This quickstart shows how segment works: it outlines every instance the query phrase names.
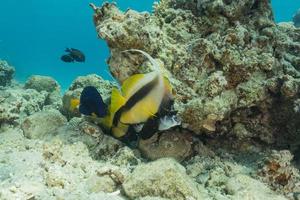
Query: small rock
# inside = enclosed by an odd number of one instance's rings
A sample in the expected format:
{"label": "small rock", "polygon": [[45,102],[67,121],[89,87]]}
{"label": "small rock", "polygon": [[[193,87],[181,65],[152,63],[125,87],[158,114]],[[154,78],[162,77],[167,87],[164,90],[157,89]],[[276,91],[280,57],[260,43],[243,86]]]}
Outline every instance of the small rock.
{"label": "small rock", "polygon": [[274,200],[287,200],[285,197],[278,195],[267,187],[267,186],[260,182],[248,176],[240,174],[237,175],[229,179],[226,185],[226,190],[232,197],[231,199],[235,200],[244,199],[255,199]]}
{"label": "small rock", "polygon": [[120,148],[111,159],[111,163],[118,166],[133,166],[137,165],[142,162],[140,161],[135,155],[133,150],[125,146],[125,147]]}
{"label": "small rock", "polygon": [[43,139],[47,141],[53,141],[57,140],[61,141],[65,144],[72,144],[80,142],[84,143],[89,150],[94,151],[92,150],[98,147],[98,142],[102,139],[103,135],[102,130],[98,127],[88,122],[84,121],[83,122],[81,118],[72,118],[69,122],[64,124],[56,129],[46,136]]}
{"label": "small rock", "polygon": [[54,91],[50,93],[49,93],[46,99],[44,109],[52,109],[61,110],[62,106],[62,97],[60,93],[60,91]]}
{"label": "small rock", "polygon": [[35,139],[44,137],[44,136],[53,131],[67,122],[66,118],[58,111],[56,110],[50,110],[46,111],[42,111],[35,113],[32,115],[28,117],[22,122],[21,127],[24,133],[24,136],[30,139]]}
{"label": "small rock", "polygon": [[192,151],[192,139],[191,135],[187,133],[183,133],[175,131],[171,130],[173,131],[167,131],[162,133],[162,134],[159,138],[157,134],[151,138],[147,140],[139,140],[139,148],[143,155],[147,158],[151,160],[154,160],[165,157],[170,157],[174,158],[178,161],[181,161],[191,155]]}
{"label": "small rock", "polygon": [[139,198],[139,200],[167,200],[169,199],[158,197],[150,197],[149,196],[145,197]]}
{"label": "small rock", "polygon": [[115,191],[116,189],[116,184],[112,178],[111,179],[109,175],[101,176],[100,176],[94,175],[96,176],[91,176],[87,181],[87,190],[91,193],[97,193],[103,191],[101,192],[111,193]]}
{"label": "small rock", "polygon": [[40,92],[40,91],[44,91],[43,90],[48,92],[59,91],[60,89],[60,87],[56,80],[55,80],[51,77],[47,76],[33,75],[26,81],[25,86],[26,89],[34,89]]}
{"label": "small rock", "polygon": [[251,133],[247,131],[246,126],[245,128],[244,124],[240,123],[236,123],[233,128],[233,134],[239,139],[243,139],[251,137]]}
{"label": "small rock", "polygon": [[90,151],[91,155],[94,159],[101,160],[109,161],[112,157],[116,155],[116,154],[124,145],[123,143],[116,139],[112,137],[107,135],[103,135],[103,136],[96,147]]}
{"label": "small rock", "polygon": [[11,83],[11,81],[13,77],[15,70],[12,66],[9,65],[6,61],[0,60],[0,86],[6,86]]}
{"label": "small rock", "polygon": [[150,163],[137,166],[131,175],[124,180],[123,187],[124,191],[129,198],[132,199],[144,197],[149,196],[161,197],[166,198],[177,200],[192,199],[197,199],[197,200],[206,198],[206,194],[200,192],[199,190],[200,186],[195,183],[190,178],[186,173],[184,167],[174,160],[169,158],[164,158]]}

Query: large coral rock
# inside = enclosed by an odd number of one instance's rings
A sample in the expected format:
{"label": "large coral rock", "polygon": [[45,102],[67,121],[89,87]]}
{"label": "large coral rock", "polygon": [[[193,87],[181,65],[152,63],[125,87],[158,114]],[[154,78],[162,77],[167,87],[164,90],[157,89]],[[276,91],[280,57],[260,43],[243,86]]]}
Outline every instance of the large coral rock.
{"label": "large coral rock", "polygon": [[139,198],[149,196],[160,197],[172,199],[176,200],[185,199],[196,199],[198,200],[206,198],[205,190],[199,186],[188,177],[183,166],[182,166],[174,160],[168,158],[164,158],[147,164],[143,164],[136,167],[132,174],[127,178],[123,184],[123,187],[126,194],[130,199]]}
{"label": "large coral rock", "polygon": [[56,80],[55,80],[51,77],[47,76],[33,75],[27,80],[25,84],[25,88],[30,89],[34,89],[38,91],[38,92],[43,91],[43,90],[48,92],[59,91],[60,89],[60,87]]}
{"label": "large coral rock", "polygon": [[290,25],[276,25],[273,20],[271,5],[268,0],[248,0],[242,1],[202,0],[195,1],[179,0],[162,0],[155,6],[153,14],[137,12],[129,9],[125,12],[120,11],[115,4],[106,3],[99,7],[93,7],[95,11],[94,20],[98,35],[107,42],[111,52],[108,62],[112,74],[121,82],[132,74],[148,72],[149,62],[142,54],[122,51],[134,48],[146,51],[164,67],[176,92],[176,107],[183,120],[183,126],[199,134],[203,133],[213,135],[229,133],[237,123],[244,127],[248,138],[257,138],[267,143],[289,143],[288,139],[300,135],[297,123],[300,119],[299,113],[294,113],[294,102],[299,96],[299,88],[300,79],[299,66],[300,62],[299,55],[300,46],[299,42],[300,30]]}
{"label": "large coral rock", "polygon": [[26,89],[26,90],[19,88],[11,88],[13,89],[4,90],[0,90],[0,125],[5,124],[3,123],[12,124],[19,123],[23,118],[34,113],[42,110],[45,104],[47,97],[47,92],[44,91],[39,93],[35,90],[31,89]]}
{"label": "large coral rock", "polygon": [[47,76],[33,75],[27,80],[24,86],[25,89],[34,89],[39,92],[47,92],[47,97],[45,103],[46,108],[52,109],[50,108],[61,110],[62,106],[62,98],[60,92],[60,86],[56,80],[55,80],[51,77]]}
{"label": "large coral rock", "polygon": [[42,138],[48,133],[50,133],[67,122],[67,120],[59,111],[55,110],[50,110],[46,111],[42,111],[35,113],[24,120],[21,125],[25,137],[32,139]]}
{"label": "large coral rock", "polygon": [[12,66],[9,65],[6,61],[0,60],[0,86],[6,86],[11,83],[11,81],[13,77],[15,70]]}
{"label": "large coral rock", "polygon": [[98,160],[102,160],[109,161],[113,156],[117,155],[118,151],[125,145],[115,138],[114,138],[104,134],[100,127],[90,122],[86,121],[82,118],[78,118],[74,117],[69,122],[64,124],[56,129],[50,133],[46,135],[44,139],[48,141],[59,140],[66,144],[72,144],[80,142],[84,143],[86,145],[90,152],[91,157]]}

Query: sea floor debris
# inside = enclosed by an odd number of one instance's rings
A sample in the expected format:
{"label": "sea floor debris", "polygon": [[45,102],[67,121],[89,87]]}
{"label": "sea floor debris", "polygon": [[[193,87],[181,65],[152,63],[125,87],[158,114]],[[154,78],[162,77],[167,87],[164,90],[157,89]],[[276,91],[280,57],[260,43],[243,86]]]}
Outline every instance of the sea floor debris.
{"label": "sea floor debris", "polygon": [[137,148],[129,147],[107,134],[92,120],[82,116],[75,110],[70,110],[70,99],[77,97],[85,86],[94,85],[107,100],[113,84],[96,75],[83,76],[75,80],[62,97],[58,83],[50,77],[32,76],[24,85],[16,83],[12,78],[14,70],[5,60],[0,63],[0,199],[6,200],[17,199],[136,199],[142,200],[167,199],[193,199],[197,200],[204,199],[226,200],[235,199],[299,199],[300,176],[299,171],[299,126],[300,114],[297,108],[299,101],[299,49],[300,31],[290,24],[277,24],[273,22],[269,1],[246,0],[241,3],[233,1],[195,1],[163,0],[155,6],[153,14],[141,13],[131,10],[124,12],[120,11],[115,4],[105,3],[102,7],[92,6],[95,12],[94,20],[99,36],[106,40],[111,50],[111,56],[108,61],[112,74],[121,82],[131,74],[147,71],[148,62],[140,55],[120,52],[128,49],[137,48],[149,53],[164,67],[177,93],[176,100],[176,107],[184,121],[183,126],[157,134],[148,140],[138,142]]}
{"label": "sea floor debris", "polygon": [[[167,131],[161,135],[156,135],[148,141],[140,141],[137,149],[130,148],[103,132],[100,127],[88,119],[80,117],[73,117],[68,121],[61,106],[57,109],[47,102],[45,97],[37,109],[23,114],[23,109],[13,111],[19,117],[1,121],[0,142],[0,198],[5,200],[18,199],[239,199],[242,195],[247,195],[252,198],[265,199],[284,199],[292,196],[300,174],[284,156],[275,156],[262,148],[250,146],[248,142],[246,147],[232,147],[229,141],[224,142],[218,139],[201,138],[186,130],[178,129]],[[278,182],[271,182],[270,165],[262,163],[274,162],[279,162],[280,167],[274,176],[278,177],[283,172],[288,172],[293,176],[283,191],[277,187]],[[30,105],[42,96],[47,97],[47,89],[43,90],[29,89],[36,93],[32,98],[26,98],[21,101],[23,105]],[[21,85],[14,85],[0,89],[3,93],[17,91],[19,95],[29,90]],[[13,104],[12,101],[4,101],[5,105]],[[84,83],[86,78],[82,78]]]}

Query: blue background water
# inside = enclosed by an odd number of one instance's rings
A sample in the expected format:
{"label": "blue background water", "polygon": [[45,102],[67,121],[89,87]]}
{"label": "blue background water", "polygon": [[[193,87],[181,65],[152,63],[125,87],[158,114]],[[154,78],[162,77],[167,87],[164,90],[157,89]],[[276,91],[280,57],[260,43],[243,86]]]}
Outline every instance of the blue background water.
{"label": "blue background water", "polygon": [[[5,59],[16,68],[16,79],[20,81],[25,81],[30,75],[35,74],[46,75],[54,77],[61,85],[65,90],[77,76],[92,73],[97,73],[105,78],[110,79],[105,61],[109,54],[108,49],[104,41],[98,39],[93,25],[92,18],[93,12],[87,3],[93,2],[97,5],[101,5],[102,1],[82,0],[63,0],[59,1],[49,0],[29,0],[25,1],[17,0],[1,0],[0,15],[0,59]],[[273,0],[273,6],[277,22],[284,21],[290,21],[293,15],[300,6],[300,0]],[[84,52],[86,56],[86,63],[62,63],[59,57],[63,54],[66,47],[78,48]],[[153,0],[118,0],[116,1],[121,9],[125,10],[129,7],[139,11],[152,11]]]}

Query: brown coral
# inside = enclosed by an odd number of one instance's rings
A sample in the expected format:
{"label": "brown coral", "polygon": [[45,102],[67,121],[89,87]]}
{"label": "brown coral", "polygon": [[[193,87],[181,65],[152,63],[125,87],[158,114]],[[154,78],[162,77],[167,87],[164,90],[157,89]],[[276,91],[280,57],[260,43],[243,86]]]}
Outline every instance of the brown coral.
{"label": "brown coral", "polygon": [[288,151],[287,150],[283,150],[281,151],[273,151],[270,156],[266,159],[264,165],[259,169],[258,174],[262,180],[269,184],[274,190],[278,191],[287,195],[295,193],[300,191],[299,182],[300,184],[300,177],[298,169],[295,168],[291,163],[291,162],[293,158],[292,154]]}

